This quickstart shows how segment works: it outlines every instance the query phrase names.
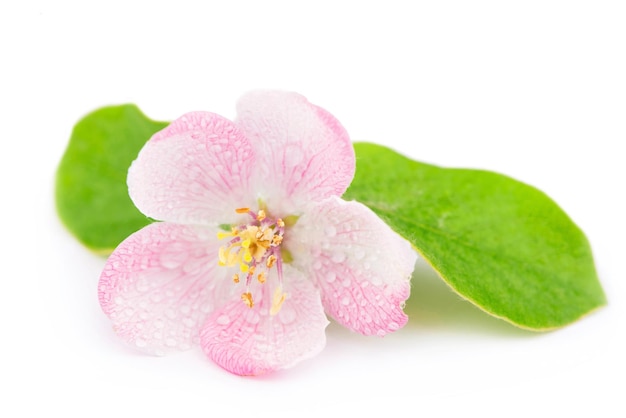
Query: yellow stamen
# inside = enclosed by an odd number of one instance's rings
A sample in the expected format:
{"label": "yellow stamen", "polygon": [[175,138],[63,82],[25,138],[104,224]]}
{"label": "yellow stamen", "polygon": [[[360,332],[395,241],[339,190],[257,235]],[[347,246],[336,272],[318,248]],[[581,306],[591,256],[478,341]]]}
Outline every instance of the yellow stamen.
{"label": "yellow stamen", "polygon": [[247,249],[248,248],[250,247],[251,241],[250,239],[245,239],[247,240],[244,240],[241,244],[242,247]]}
{"label": "yellow stamen", "polygon": [[243,214],[247,213],[251,210],[249,208],[245,207],[241,208],[237,208],[235,211],[237,212],[235,213]]}
{"label": "yellow stamen", "polygon": [[273,254],[269,256],[266,262],[266,264],[267,268],[271,268],[275,263],[277,259],[277,257]]}
{"label": "yellow stamen", "polygon": [[274,235],[272,239],[272,244],[273,246],[277,246],[280,245],[283,239],[283,236],[279,235]]}
{"label": "yellow stamen", "polygon": [[233,277],[233,282],[235,283],[239,283],[240,281],[239,275],[238,274],[234,274]]}
{"label": "yellow stamen", "polygon": [[249,267],[248,265],[244,263],[240,263],[240,271],[243,273],[247,273],[249,271]]}
{"label": "yellow stamen", "polygon": [[245,248],[244,255],[244,257],[243,258],[246,263],[248,263],[252,261],[252,255],[249,249],[250,248]]}
{"label": "yellow stamen", "polygon": [[261,284],[265,283],[266,279],[265,272],[262,272],[258,274],[257,278],[260,284],[261,282]]}
{"label": "yellow stamen", "polygon": [[266,214],[264,210],[262,210],[262,209],[258,211],[257,218],[258,221],[262,221],[266,218]]}
{"label": "yellow stamen", "polygon": [[287,294],[283,292],[282,291],[282,287],[278,286],[276,289],[273,296],[272,305],[270,309],[270,315],[273,316],[277,314],[280,310],[286,298]]}
{"label": "yellow stamen", "polygon": [[218,256],[218,265],[221,266],[226,266],[226,261],[227,261],[226,257],[226,253],[224,247],[220,247],[219,249]]}
{"label": "yellow stamen", "polygon": [[252,308],[254,306],[254,302],[252,296],[250,292],[246,292],[241,295],[241,297],[242,301],[250,308]]}
{"label": "yellow stamen", "polygon": [[227,237],[235,235],[236,234],[232,231],[230,232],[218,231],[217,234],[218,239],[220,239],[220,240]]}
{"label": "yellow stamen", "polygon": [[279,217],[276,221],[276,224],[280,227],[284,227],[285,225],[284,221],[280,218]]}

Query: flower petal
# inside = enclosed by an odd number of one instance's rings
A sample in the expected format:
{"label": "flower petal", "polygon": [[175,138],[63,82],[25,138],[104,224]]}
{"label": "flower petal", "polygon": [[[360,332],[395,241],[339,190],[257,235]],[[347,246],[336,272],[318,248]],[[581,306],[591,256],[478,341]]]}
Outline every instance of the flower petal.
{"label": "flower petal", "polygon": [[323,304],[327,312],[343,325],[365,335],[382,335],[397,330],[406,323],[407,317],[402,310],[410,291],[410,279],[417,256],[408,242],[393,231],[367,207],[357,202],[348,202],[333,197],[317,205],[301,217],[293,228],[285,233],[285,244],[294,257],[293,265],[308,273],[321,291]]}
{"label": "flower petal", "polygon": [[259,190],[262,196],[267,199],[268,207],[279,207],[283,213],[291,213],[296,209],[304,208],[313,201],[319,201],[333,195],[340,196],[344,193],[354,176],[355,164],[354,150],[347,133],[341,125],[330,113],[310,103],[301,95],[294,93],[271,91],[257,91],[248,94],[241,98],[237,106],[238,117],[235,122],[244,133],[254,147],[258,157]]}
{"label": "flower petal", "polygon": [[304,279],[299,272],[285,265],[284,289],[287,293],[287,297],[278,313],[273,316],[269,314],[272,298],[270,280],[263,285],[253,308],[248,308],[240,299],[234,300],[212,314],[201,331],[201,344],[206,355],[227,371],[240,375],[260,375],[273,370],[290,367],[301,361],[317,354],[325,345],[325,329],[328,323],[320,301],[319,293],[308,280]]}
{"label": "flower petal", "polygon": [[250,171],[255,159],[252,147],[240,131],[232,122],[218,115],[206,112],[195,112],[186,114],[152,137],[145,145],[129,169],[128,178],[129,193],[136,206],[146,215],[155,219],[188,224],[210,224],[235,222],[237,218],[234,209],[256,204],[256,197],[250,191]]}
{"label": "flower petal", "polygon": [[232,298],[233,284],[226,276],[228,269],[218,268],[217,261],[219,242],[216,237],[216,231],[210,228],[184,226],[167,223],[153,223],[132,235],[122,242],[108,259],[100,279],[98,290],[100,303],[103,310],[112,320],[114,329],[124,340],[143,351],[159,355],[171,351],[184,350],[199,342],[199,330],[209,314],[220,305]]}

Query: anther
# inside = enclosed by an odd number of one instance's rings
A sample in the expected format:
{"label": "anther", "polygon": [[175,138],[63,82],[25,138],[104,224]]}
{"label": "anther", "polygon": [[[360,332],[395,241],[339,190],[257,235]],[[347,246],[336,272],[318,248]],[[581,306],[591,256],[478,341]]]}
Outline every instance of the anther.
{"label": "anther", "polygon": [[282,305],[284,302],[287,296],[287,294],[283,292],[281,287],[277,287],[275,291],[273,297],[272,304],[270,310],[270,315],[273,316],[277,314],[281,309]]}
{"label": "anther", "polygon": [[262,272],[258,274],[257,278],[259,283],[264,284],[266,280],[265,274],[266,273]]}
{"label": "anther", "polygon": [[275,263],[277,259],[277,257],[273,254],[269,256],[266,262],[266,264],[267,268],[271,268]]}
{"label": "anther", "polygon": [[244,207],[242,208],[238,208],[234,211],[237,213],[242,214],[248,213],[250,210],[250,208]]}
{"label": "anther", "polygon": [[233,277],[233,282],[235,283],[239,283],[240,281],[239,275],[238,274],[234,274]]}
{"label": "anther", "polygon": [[252,296],[250,292],[246,292],[241,295],[241,297],[242,301],[250,308],[252,308],[254,306],[254,302]]}
{"label": "anther", "polygon": [[262,210],[259,210],[256,218],[258,221],[262,221],[266,218],[266,214],[264,210],[260,209]]}
{"label": "anther", "polygon": [[285,226],[285,225],[284,221],[280,218],[279,217],[276,221],[276,223],[280,228],[281,226],[281,228]]}

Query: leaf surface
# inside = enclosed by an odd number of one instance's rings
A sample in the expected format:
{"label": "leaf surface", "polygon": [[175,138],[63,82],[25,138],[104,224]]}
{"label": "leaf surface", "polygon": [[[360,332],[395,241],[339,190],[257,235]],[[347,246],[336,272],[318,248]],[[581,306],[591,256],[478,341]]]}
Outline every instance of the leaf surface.
{"label": "leaf surface", "polygon": [[482,170],[441,168],[411,160],[385,147],[367,143],[356,143],[357,173],[344,198],[358,200],[371,208],[395,230],[410,241],[453,290],[488,313],[526,329],[546,330],[565,326],[607,302],[597,276],[590,247],[584,234],[555,202],[535,188],[503,175]]}
{"label": "leaf surface", "polygon": [[84,245],[96,252],[105,254],[109,253],[124,239],[130,234],[151,222],[148,218],[137,210],[128,195],[126,180],[128,168],[146,141],[156,132],[167,126],[169,122],[159,122],[150,120],[134,105],[129,104],[101,108],[87,115],[75,125],[67,148],[62,158],[56,174],[56,201],[57,211],[63,223]]}

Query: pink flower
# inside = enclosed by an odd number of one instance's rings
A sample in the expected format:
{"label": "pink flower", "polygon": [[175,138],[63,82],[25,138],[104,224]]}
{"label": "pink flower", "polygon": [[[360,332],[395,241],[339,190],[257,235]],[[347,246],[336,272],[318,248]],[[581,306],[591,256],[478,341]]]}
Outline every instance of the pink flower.
{"label": "pink flower", "polygon": [[363,204],[339,198],[351,183],[355,168],[354,151],[346,131],[332,115],[296,94],[280,92],[253,92],[239,100],[235,123],[209,112],[188,113],[149,139],[129,170],[128,183],[131,199],[145,215],[159,220],[128,237],[110,256],[102,273],[98,287],[100,305],[112,321],[115,332],[133,346],[156,355],[200,345],[208,357],[227,370],[238,375],[257,375],[292,365],[319,352],[325,344],[325,328],[328,323],[325,312],[347,328],[366,335],[383,335],[401,328],[408,320],[402,309],[410,291],[410,276],[417,256],[408,244]]}

